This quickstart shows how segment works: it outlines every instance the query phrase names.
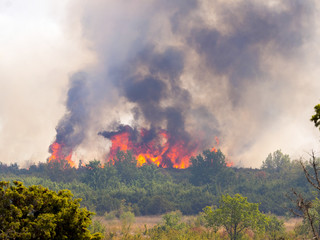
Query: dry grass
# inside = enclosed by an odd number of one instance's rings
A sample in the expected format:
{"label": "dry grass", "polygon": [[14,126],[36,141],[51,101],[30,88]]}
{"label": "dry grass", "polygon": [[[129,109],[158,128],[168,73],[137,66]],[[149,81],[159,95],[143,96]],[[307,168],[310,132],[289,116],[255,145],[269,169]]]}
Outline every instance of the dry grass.
{"label": "dry grass", "polygon": [[[131,225],[130,230],[131,233],[136,233],[145,231],[147,229],[145,228],[150,229],[158,224],[159,224],[163,223],[162,216],[138,216],[140,217],[135,217],[135,222]],[[117,218],[113,220],[107,220],[103,217],[99,217],[97,216],[93,218],[93,220],[97,220],[101,222],[106,228],[106,232],[110,232],[119,233],[123,230],[122,229],[121,221]],[[302,223],[302,218],[291,218],[289,219],[284,221],[284,225],[287,233],[293,231],[296,226]],[[185,222],[192,222],[195,218],[195,216],[183,216],[182,221]]]}
{"label": "dry grass", "polygon": [[[147,228],[148,229],[150,229],[159,224],[163,223],[162,215],[157,215],[159,216],[141,216],[135,217],[135,222],[131,225],[130,230],[133,232],[139,232],[143,231]],[[120,232],[121,230],[121,221],[117,218],[113,220],[107,220],[103,217],[95,216],[92,220],[97,220],[101,222],[106,228],[107,232],[109,231],[116,232]],[[183,216],[182,218],[182,222],[188,222],[193,221],[195,217],[193,216]]]}
{"label": "dry grass", "polygon": [[[162,216],[138,216],[140,217],[135,217],[135,221],[131,226],[129,231],[135,233],[143,231],[147,228],[148,229],[149,229],[162,222]],[[111,220],[107,220],[103,217],[99,217],[97,216],[93,218],[93,220],[97,220],[101,222],[106,228],[106,232],[113,232],[120,233],[122,229],[122,225],[120,220],[116,218],[117,219]]]}
{"label": "dry grass", "polygon": [[300,224],[301,224],[303,219],[301,218],[290,218],[290,219],[285,221],[284,224],[286,231],[287,232],[293,231],[296,226]]}

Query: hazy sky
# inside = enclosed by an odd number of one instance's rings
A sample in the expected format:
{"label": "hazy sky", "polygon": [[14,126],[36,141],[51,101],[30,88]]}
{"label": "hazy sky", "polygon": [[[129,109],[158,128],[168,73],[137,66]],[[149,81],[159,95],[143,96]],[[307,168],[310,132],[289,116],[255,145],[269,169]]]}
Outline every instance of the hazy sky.
{"label": "hazy sky", "polygon": [[[313,149],[319,150],[319,132],[309,120],[313,112],[313,106],[320,102],[320,52],[319,7],[315,0],[312,9],[314,17],[303,16],[297,19],[288,17],[291,13],[280,15],[278,22],[284,22],[278,25],[266,20],[271,26],[275,25],[266,36],[258,40],[255,36],[261,32],[250,32],[256,26],[251,22],[257,19],[266,19],[265,14],[277,14],[290,5],[283,6],[277,1],[266,2],[269,10],[265,12],[259,4],[245,5],[236,3],[245,1],[200,1],[201,5],[193,12],[195,6],[179,1],[171,5],[170,1],[151,1],[137,0],[130,2],[122,0],[97,1],[93,2],[71,0],[0,0],[0,161],[7,163],[17,162],[22,166],[31,162],[47,161],[49,145],[54,141],[56,133],[55,129],[66,110],[67,93],[70,86],[69,78],[77,71],[86,71],[97,79],[105,77],[105,71],[110,71],[115,64],[134,58],[135,49],[142,50],[151,42],[160,48],[177,47],[185,56],[184,66],[189,67],[181,73],[182,87],[189,90],[195,114],[199,114],[200,105],[205,107],[218,123],[222,150],[237,164],[247,166],[259,167],[269,153],[280,149],[294,158],[298,158]],[[132,103],[123,105],[123,98],[119,97],[106,100],[97,97],[99,109],[95,117],[90,117],[90,123],[100,126],[109,121],[100,118],[113,115],[117,111],[118,119],[130,119]],[[208,47],[212,53],[219,54],[220,50],[239,43],[238,35],[244,34],[243,41],[251,41],[252,44],[241,43],[242,47],[235,47],[234,55],[223,63],[211,59],[204,47],[214,34],[218,42],[216,48]],[[94,140],[97,135],[88,133],[79,150],[79,154],[88,152],[92,149],[102,149],[104,144],[88,149],[83,145],[99,144],[99,140]],[[259,71],[248,69],[242,70],[241,59],[251,59],[253,67],[255,58],[259,57]],[[184,23],[174,20],[175,26],[167,27],[169,17],[181,18]],[[301,37],[302,41],[285,38],[293,36]],[[113,101],[115,106],[123,106],[119,111],[112,109]],[[170,16],[170,11],[178,10],[180,5],[182,10]],[[237,25],[235,19],[243,19],[243,25]],[[235,14],[235,9],[241,10],[239,16]],[[89,127],[95,134],[97,127]],[[189,18],[180,16],[184,11]],[[110,113],[104,116],[101,109]],[[197,78],[204,80],[198,85]],[[210,7],[216,11],[206,12]],[[266,80],[257,82],[258,77]],[[238,30],[247,26],[248,30]],[[257,47],[260,55],[255,55]],[[209,120],[202,125],[207,127]],[[302,37],[297,34],[301,29]],[[135,32],[135,28],[143,30]],[[209,82],[213,77],[217,80]],[[242,81],[240,85],[234,81]],[[113,91],[106,89],[108,93]]]}
{"label": "hazy sky", "polygon": [[66,24],[66,18],[69,11],[67,5],[69,1],[41,0],[7,0],[0,0],[0,27],[1,31],[0,38],[0,87],[1,91],[0,112],[0,158],[2,162],[17,162],[21,164],[25,161],[45,161],[48,156],[48,147],[54,139],[55,133],[55,126],[65,110],[64,105],[68,84],[69,75],[80,68],[90,60],[90,55],[81,40],[74,35],[69,34]]}

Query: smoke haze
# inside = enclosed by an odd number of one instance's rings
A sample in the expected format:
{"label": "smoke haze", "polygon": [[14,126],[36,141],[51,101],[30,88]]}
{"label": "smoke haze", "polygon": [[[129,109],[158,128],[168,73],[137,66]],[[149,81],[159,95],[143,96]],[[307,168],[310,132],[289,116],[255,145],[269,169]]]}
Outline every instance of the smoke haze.
{"label": "smoke haze", "polygon": [[[22,51],[6,50],[7,54],[15,51],[12,66],[9,60],[0,63],[1,85],[3,90],[0,113],[0,156],[2,162],[44,161],[48,147],[53,140],[64,143],[67,152],[75,151],[74,159],[100,159],[108,153],[109,142],[97,133],[103,131],[111,131],[121,124],[129,124],[134,127],[163,128],[172,134],[188,141],[199,139],[202,149],[212,147],[215,143],[215,136],[219,137],[222,150],[236,165],[258,167],[269,153],[279,149],[293,157],[298,157],[307,151],[318,148],[318,132],[308,120],[312,114],[314,105],[320,102],[319,92],[320,88],[319,71],[316,64],[319,60],[319,5],[314,1],[290,0],[265,2],[250,0],[245,1],[169,0],[98,1],[90,2],[84,1],[70,1],[55,8],[64,10],[64,18],[58,20],[61,33],[59,42],[63,47],[53,50],[45,44],[41,47],[30,41],[31,49],[40,52],[33,61],[17,61],[18,57],[32,58],[34,51],[25,53],[28,44],[19,41]],[[30,34],[27,30],[28,39],[36,39],[41,43],[46,39],[39,33]],[[15,6],[2,6],[8,10]],[[48,10],[47,5],[38,11]]]}

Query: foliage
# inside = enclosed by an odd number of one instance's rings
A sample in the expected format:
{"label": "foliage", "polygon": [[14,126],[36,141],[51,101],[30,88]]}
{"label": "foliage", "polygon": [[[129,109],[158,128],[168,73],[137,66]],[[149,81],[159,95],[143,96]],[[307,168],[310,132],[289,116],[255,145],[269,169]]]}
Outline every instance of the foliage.
{"label": "foliage", "polygon": [[0,238],[3,239],[102,239],[99,233],[92,235],[88,229],[91,222],[90,218],[92,213],[80,207],[80,199],[72,199],[72,194],[68,191],[64,190],[57,193],[41,186],[35,186],[25,187],[22,182],[14,181],[10,187],[9,182],[2,181],[0,184]]}
{"label": "foliage", "polygon": [[272,154],[270,153],[266,159],[267,160],[263,161],[261,169],[269,171],[274,171],[278,172],[286,170],[289,166],[290,168],[290,159],[289,155],[286,155],[281,152],[281,150],[277,150]]}
{"label": "foliage", "polygon": [[102,234],[104,236],[106,233],[106,227],[101,223],[102,222],[98,220],[94,220],[92,224],[89,227],[90,232],[94,233],[98,232]]}
{"label": "foliage", "polygon": [[[296,190],[292,189],[292,194],[295,198],[290,200],[296,203],[296,210],[291,209],[292,213],[298,216],[303,217],[304,221],[303,228],[307,229],[312,235],[312,239],[320,239],[320,228],[319,217],[320,203],[318,198],[316,198],[312,201],[310,200],[301,193]],[[316,158],[314,151],[310,154],[311,158],[308,163],[310,164],[304,163],[301,159],[300,164],[302,168],[306,179],[310,185],[317,191],[315,194],[319,194],[320,188],[319,166],[320,162],[318,158]],[[311,117],[311,121],[313,121],[316,127],[320,127],[320,103],[314,107],[316,114]]]}
{"label": "foliage", "polygon": [[221,151],[213,152],[206,150],[194,159],[195,163],[190,169],[163,169],[153,165],[145,165],[139,168],[134,164],[131,153],[119,153],[116,158],[120,158],[120,163],[110,164],[104,164],[95,160],[77,168],[69,168],[65,169],[57,164],[40,163],[32,166],[28,169],[20,169],[17,164],[6,165],[0,163],[0,180],[19,180],[24,182],[26,186],[41,185],[55,191],[63,189],[70,189],[76,198],[82,198],[81,205],[103,217],[106,212],[113,213],[119,218],[122,211],[132,211],[136,216],[143,215],[160,215],[171,211],[180,210],[183,214],[195,215],[202,211],[204,207],[218,204],[220,196],[227,193],[232,194],[239,193],[247,197],[249,202],[261,202],[260,209],[264,212],[270,212],[277,215],[285,215],[295,204],[288,202],[285,193],[294,187],[308,197],[312,197],[311,191],[302,171],[298,161],[285,161],[288,167],[281,167],[276,170],[272,168],[268,169],[231,168],[225,166],[224,157]]}
{"label": "foliage", "polygon": [[217,152],[208,150],[206,150],[202,153],[195,157],[190,160],[192,164],[190,168],[192,176],[191,177],[191,182],[196,185],[200,185],[213,182],[216,178],[217,174],[221,171],[226,167],[225,157],[221,151],[219,149]]}
{"label": "foliage", "polygon": [[228,195],[222,195],[219,205],[219,208],[215,209],[211,207],[206,207],[204,210],[205,218],[207,222],[207,227],[213,227],[217,231],[221,226],[225,229],[232,240],[240,239],[241,236],[245,230],[250,229],[256,231],[264,231],[268,221],[267,217],[259,211],[259,204],[255,203],[249,203],[246,197],[242,197],[239,193],[232,197]]}
{"label": "foliage", "polygon": [[179,211],[172,211],[174,212],[170,212],[164,215],[163,214],[164,226],[167,230],[168,228],[173,229],[181,229],[185,227],[185,224],[181,223],[180,222],[182,217],[182,213]]}
{"label": "foliage", "polygon": [[122,230],[122,231],[126,236],[129,233],[131,226],[135,221],[135,218],[134,213],[133,213],[129,211],[125,211],[127,212],[123,212],[120,217],[121,224]]}
{"label": "foliage", "polygon": [[285,233],[284,221],[283,220],[279,220],[275,215],[271,215],[269,216],[268,217],[268,221],[266,227],[266,234],[268,235],[268,239],[275,240],[280,239],[284,239]]}
{"label": "foliage", "polygon": [[120,217],[120,218],[122,225],[126,226],[130,226],[135,222],[135,218],[134,213],[133,213],[129,211],[125,211],[127,212],[123,212]]}
{"label": "foliage", "polygon": [[320,233],[320,202],[319,198],[316,197],[314,200],[310,201],[303,199],[301,203],[301,205],[305,205],[307,201],[309,205],[305,212],[301,215],[304,219],[302,225],[297,228],[296,231],[298,231],[301,235],[302,231],[305,235],[307,234],[314,239],[319,239]]}
{"label": "foliage", "polygon": [[314,122],[315,127],[319,127],[320,125],[320,104],[319,104],[314,107],[315,113],[311,118],[310,120]]}
{"label": "foliage", "polygon": [[[317,235],[320,236],[320,202],[319,198],[316,197],[313,201],[312,199],[312,206],[310,210],[310,214],[312,218],[315,229],[317,229]],[[310,226],[308,224],[308,226],[310,230]]]}

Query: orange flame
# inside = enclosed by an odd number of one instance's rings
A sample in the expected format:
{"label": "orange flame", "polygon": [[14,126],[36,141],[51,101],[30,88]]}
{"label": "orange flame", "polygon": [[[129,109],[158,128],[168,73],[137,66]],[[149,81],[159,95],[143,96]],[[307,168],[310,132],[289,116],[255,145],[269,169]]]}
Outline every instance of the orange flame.
{"label": "orange flame", "polygon": [[226,166],[229,167],[233,167],[234,165],[235,164],[231,161],[226,160]]}
{"label": "orange flame", "polygon": [[[199,143],[192,141],[186,141],[181,137],[172,137],[166,130],[160,129],[148,140],[146,140],[151,133],[151,130],[143,129],[138,133],[133,134],[133,130],[130,126],[125,126],[124,130],[120,132],[114,132],[108,137],[112,143],[107,161],[111,164],[114,164],[118,151],[131,151],[137,162],[136,165],[140,167],[146,164],[154,164],[159,167],[166,168],[171,168],[184,169],[190,167],[190,161],[191,157],[195,157],[198,152]],[[54,162],[62,163],[64,159],[71,167],[75,167],[75,162],[71,160],[73,152],[67,148],[65,148],[63,143],[54,142],[49,148],[51,155],[48,159],[48,163],[56,163]],[[235,164],[226,160],[226,166],[231,167]],[[219,145],[219,141],[218,137],[215,137],[216,144]],[[210,151],[217,152],[217,148],[213,147]],[[99,166],[104,168],[104,163]]]}
{"label": "orange flame", "polygon": [[118,133],[110,137],[112,144],[110,150],[108,161],[113,163],[115,157],[118,151],[131,151],[137,161],[137,166],[140,167],[146,164],[152,163],[160,167],[166,168],[171,167],[181,169],[188,168],[190,165],[189,159],[197,153],[197,146],[199,145],[194,142],[192,143],[187,143],[182,139],[176,139],[169,135],[167,131],[163,130],[159,130],[156,135],[152,140],[146,141],[142,139],[151,132],[143,128],[140,132],[138,136],[136,136],[137,139],[133,140],[133,135],[130,131],[131,128],[127,127],[125,132]]}
{"label": "orange flame", "polygon": [[72,158],[72,151],[66,154],[62,151],[63,147],[63,144],[60,144],[56,142],[55,142],[49,147],[51,154],[52,155],[48,158],[48,162],[51,163],[56,162],[60,163],[64,160],[68,162],[68,163],[71,167],[75,167],[75,163],[73,162],[71,158]]}
{"label": "orange flame", "polygon": [[[225,161],[227,167],[233,167],[234,165],[234,163],[233,162],[228,160],[227,158]],[[216,135],[215,139],[217,146],[220,144],[220,141],[218,137]],[[218,150],[216,149],[218,148],[212,147],[211,152],[213,152],[217,153]]]}
{"label": "orange flame", "polygon": [[[217,136],[215,136],[216,145],[218,146],[220,142]],[[218,150],[214,147],[212,147],[211,152],[213,152],[217,153]]]}

